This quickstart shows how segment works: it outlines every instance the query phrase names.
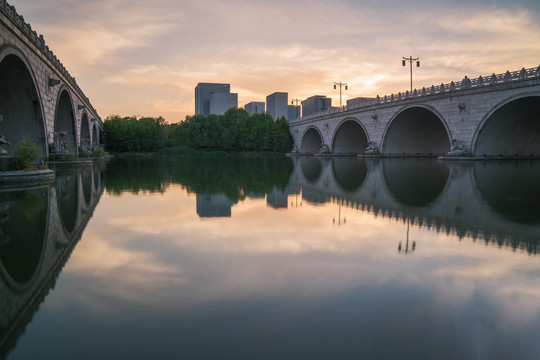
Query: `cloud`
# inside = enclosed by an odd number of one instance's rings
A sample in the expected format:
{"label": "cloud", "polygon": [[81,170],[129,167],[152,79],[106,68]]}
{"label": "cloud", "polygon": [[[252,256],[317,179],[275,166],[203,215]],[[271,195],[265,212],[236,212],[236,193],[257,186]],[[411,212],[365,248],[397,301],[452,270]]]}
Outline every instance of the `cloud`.
{"label": "cloud", "polygon": [[26,6],[53,50],[77,79],[98,110],[106,113],[164,115],[169,122],[175,122],[194,112],[193,89],[199,81],[231,83],[232,92],[239,92],[239,106],[251,101],[264,101],[267,94],[277,91],[287,91],[293,98],[305,98],[312,95],[327,95],[339,99],[331,86],[335,80],[349,83],[346,97],[387,95],[408,89],[409,72],[401,66],[401,56],[421,57],[423,67],[414,70],[414,85],[420,87],[462,79],[465,75],[472,77],[536,66],[540,52],[540,16],[527,1],[509,4],[456,2],[452,4],[420,1],[405,5],[401,2],[347,1],[329,2],[301,0],[296,2],[259,0],[209,1],[204,2],[161,0],[150,2],[120,0],[92,2],[61,0],[59,14],[40,3]]}

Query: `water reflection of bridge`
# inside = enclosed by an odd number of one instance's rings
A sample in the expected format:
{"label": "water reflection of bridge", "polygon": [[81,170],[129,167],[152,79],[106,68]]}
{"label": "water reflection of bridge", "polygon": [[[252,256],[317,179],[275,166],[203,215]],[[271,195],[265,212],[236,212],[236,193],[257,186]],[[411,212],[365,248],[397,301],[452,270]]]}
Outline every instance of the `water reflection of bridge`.
{"label": "water reflection of bridge", "polygon": [[97,165],[93,168],[66,172],[58,171],[55,185],[22,190],[4,191],[0,192],[0,312],[0,357],[5,358],[49,291],[53,287],[60,272],[80,238],[98,203],[104,189],[101,171]]}
{"label": "water reflection of bridge", "polygon": [[334,201],[381,216],[403,221],[409,221],[414,225],[457,234],[458,238],[468,237],[527,251],[536,254],[540,240],[540,210],[537,205],[540,201],[540,162],[490,162],[448,163],[425,159],[361,159],[354,157],[326,158],[312,157],[299,157],[294,159],[295,165],[289,187],[293,189],[301,187],[304,200],[315,203]]}

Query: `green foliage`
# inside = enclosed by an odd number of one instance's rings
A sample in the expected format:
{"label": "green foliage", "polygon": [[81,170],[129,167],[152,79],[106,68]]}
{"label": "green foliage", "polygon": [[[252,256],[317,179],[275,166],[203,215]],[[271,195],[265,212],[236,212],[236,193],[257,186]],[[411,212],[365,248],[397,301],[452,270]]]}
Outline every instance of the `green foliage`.
{"label": "green foliage", "polygon": [[134,116],[130,117],[121,117],[117,115],[113,115],[106,118],[104,124],[104,130],[106,137],[106,146],[109,151],[118,152],[149,152],[157,150],[160,147],[165,145],[168,135],[168,130],[165,121],[162,117],[155,118],[149,117],[138,118]]}
{"label": "green foliage", "polygon": [[272,152],[285,152],[289,150],[289,127],[287,122],[283,117],[274,121],[269,114],[255,114],[251,116],[243,109],[232,108],[222,115],[201,115],[187,116],[184,122],[168,125],[162,117],[154,118],[120,117],[116,115],[109,116],[104,123],[104,129],[106,137],[106,146],[109,151],[116,152],[151,152],[168,147],[183,148],[190,148],[195,150],[232,152],[245,151]]}
{"label": "green foliage", "polygon": [[92,157],[105,157],[109,155],[105,150],[99,147],[98,147],[94,149],[92,153]]}
{"label": "green foliage", "polygon": [[24,137],[21,142],[21,144],[15,153],[11,161],[11,168],[14,170],[27,170],[36,168],[36,162],[42,154],[42,152],[36,144],[26,137]]}
{"label": "green foliage", "polygon": [[289,128],[286,120],[281,118],[274,121],[269,114],[255,114],[251,116],[243,109],[230,108],[224,115],[211,115],[207,116],[199,115],[188,117],[183,122],[171,125],[169,145],[189,147],[202,150],[243,151],[276,152],[285,152],[289,150]]}

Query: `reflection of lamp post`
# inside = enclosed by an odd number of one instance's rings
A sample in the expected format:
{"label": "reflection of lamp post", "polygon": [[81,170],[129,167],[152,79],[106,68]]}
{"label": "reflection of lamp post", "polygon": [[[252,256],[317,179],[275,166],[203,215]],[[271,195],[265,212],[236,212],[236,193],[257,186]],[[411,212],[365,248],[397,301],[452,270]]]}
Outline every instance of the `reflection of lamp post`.
{"label": "reflection of lamp post", "polygon": [[338,83],[334,82],[334,89],[336,89],[339,84],[340,92],[340,110],[342,107],[342,86],[344,86],[346,91],[347,89],[348,91],[348,87],[347,83],[338,82],[340,83]]}
{"label": "reflection of lamp post", "polygon": [[[339,203],[338,212],[338,226],[341,226],[341,210],[342,202]],[[343,219],[343,223],[345,226],[346,222],[346,218],[344,215]],[[334,219],[333,217],[333,223],[335,226],[336,221],[335,217]]]}
{"label": "reflection of lamp post", "polygon": [[[296,197],[295,203],[291,202],[291,207],[296,207],[297,209],[298,205],[298,198],[299,194],[297,192],[295,195],[295,199]],[[302,201],[300,201],[300,206],[302,206]]]}
{"label": "reflection of lamp post", "polygon": [[[404,250],[404,254],[406,254],[414,252],[416,248],[416,243],[414,240],[412,243],[411,249],[409,249],[409,234],[410,222],[408,218],[407,223],[406,243],[406,245]],[[400,240],[398,247],[398,252],[401,253],[402,249],[402,243]]]}
{"label": "reflection of lamp post", "polygon": [[405,57],[401,57],[403,58],[402,62],[402,66],[405,66],[407,61],[411,62],[410,63],[410,88],[411,94],[413,89],[412,84],[412,64],[415,60],[417,68],[418,67],[420,67],[420,63],[419,58],[414,58],[411,56],[407,58]]}

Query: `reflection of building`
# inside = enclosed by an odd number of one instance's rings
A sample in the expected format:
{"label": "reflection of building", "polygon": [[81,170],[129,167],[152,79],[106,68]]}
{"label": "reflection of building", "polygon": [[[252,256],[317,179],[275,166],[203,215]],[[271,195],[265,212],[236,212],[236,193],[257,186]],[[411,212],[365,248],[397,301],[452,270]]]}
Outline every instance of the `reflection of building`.
{"label": "reflection of building", "polygon": [[234,93],[230,93],[230,84],[204,83],[199,83],[195,88],[195,114],[209,115],[210,114],[224,114],[228,109],[238,107],[238,94]]}
{"label": "reflection of building", "polygon": [[244,106],[244,108],[249,115],[254,115],[252,114],[260,113],[264,114],[265,112],[265,103],[263,102],[250,102]]}
{"label": "reflection of building", "polygon": [[218,217],[231,217],[231,210],[233,202],[227,198],[224,194],[220,194],[214,195],[206,194],[198,195],[197,193],[196,202],[196,209],[197,213],[201,218]]}
{"label": "reflection of building", "polygon": [[288,207],[288,198],[287,193],[278,190],[274,188],[271,193],[268,193],[266,199],[267,205],[275,209],[286,208]]}
{"label": "reflection of building", "polygon": [[331,98],[319,95],[317,95],[308,98],[301,102],[302,106],[302,112],[303,116],[307,116],[313,114],[314,114],[330,109],[332,101]]}
{"label": "reflection of building", "polygon": [[266,103],[267,111],[273,118],[275,120],[282,117],[288,118],[288,93],[284,92],[276,92],[266,97]]}

